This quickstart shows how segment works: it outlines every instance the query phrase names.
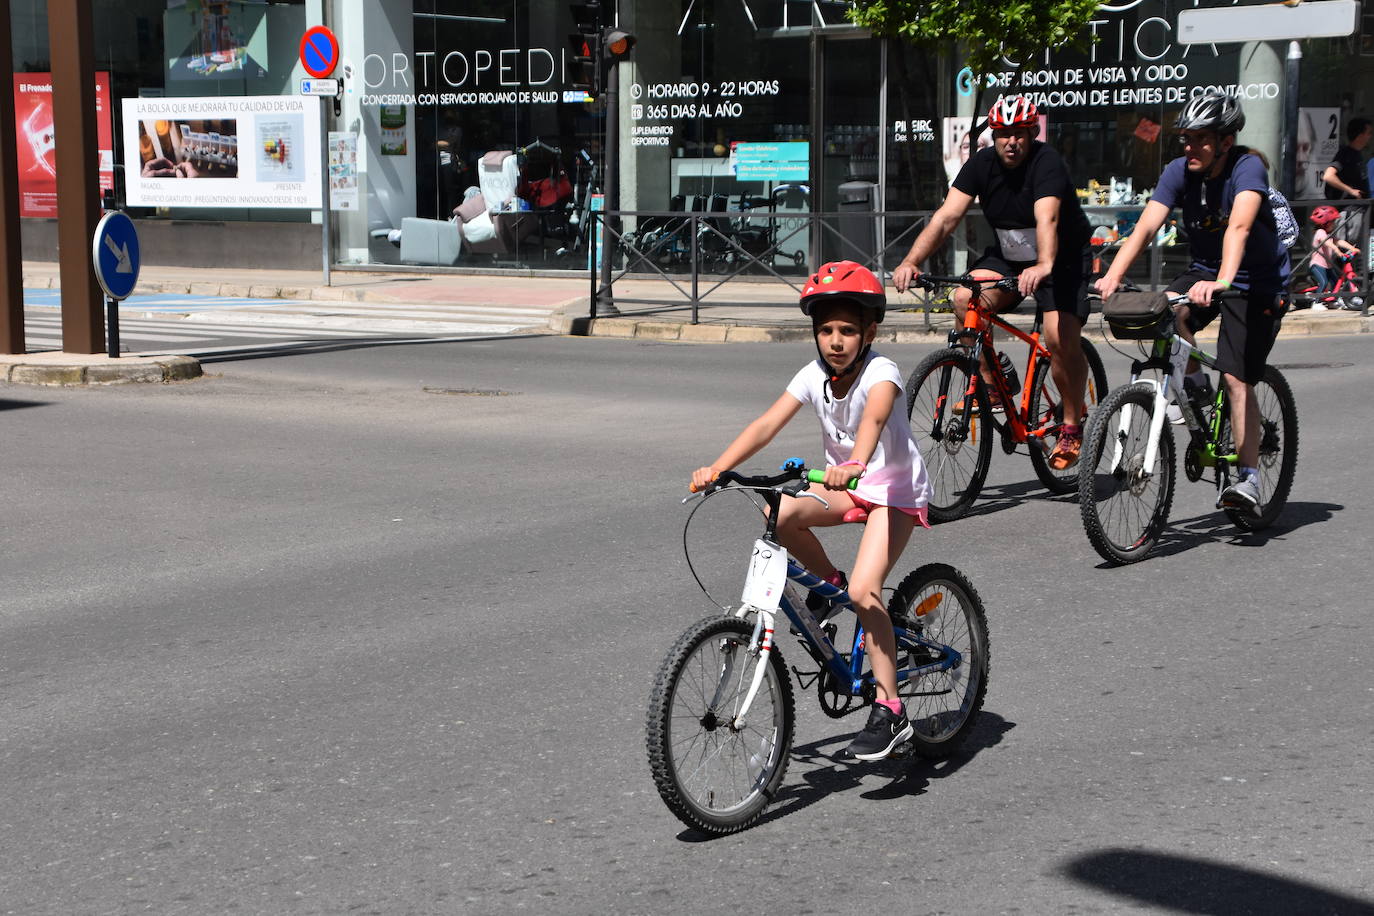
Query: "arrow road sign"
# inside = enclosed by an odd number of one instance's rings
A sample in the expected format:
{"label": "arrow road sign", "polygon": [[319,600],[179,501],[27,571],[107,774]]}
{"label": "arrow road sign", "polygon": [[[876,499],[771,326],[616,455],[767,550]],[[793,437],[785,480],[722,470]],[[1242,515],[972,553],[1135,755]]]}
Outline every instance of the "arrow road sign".
{"label": "arrow road sign", "polygon": [[330,29],[324,26],[315,26],[305,32],[300,45],[300,59],[304,68],[309,75],[316,78],[326,78],[331,74],[339,60],[339,45],[337,39]]}
{"label": "arrow road sign", "polygon": [[132,293],[138,279],[140,260],[140,250],[134,223],[127,215],[119,211],[113,211],[106,214],[98,224],[93,240],[92,259],[97,280],[108,297],[122,301]]}

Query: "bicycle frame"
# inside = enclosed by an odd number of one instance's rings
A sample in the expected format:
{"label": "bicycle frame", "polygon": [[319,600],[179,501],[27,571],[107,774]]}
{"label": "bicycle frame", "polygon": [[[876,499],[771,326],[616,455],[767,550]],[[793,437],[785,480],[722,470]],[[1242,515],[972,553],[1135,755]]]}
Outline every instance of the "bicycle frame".
{"label": "bicycle frame", "polygon": [[[1029,349],[1019,398],[1011,389],[995,358],[989,361],[996,367],[992,372],[993,384],[1005,404],[1017,403],[1017,408],[1003,413],[1012,441],[1025,444],[1032,437],[1043,438],[1052,427],[1043,425],[1032,429],[1029,424],[1029,412],[1033,389],[1036,363],[1041,358],[1051,359],[1051,354],[1041,342],[1041,320],[1039,312],[1029,334],[1002,319],[983,304],[976,292],[965,315],[964,325],[949,332],[950,343],[955,346],[971,336],[974,340],[969,346],[976,365],[980,365],[984,351],[996,354],[992,333],[994,327],[1004,331],[1028,345]],[[964,393],[967,399],[973,395],[972,386],[977,383],[971,379],[970,390]]]}
{"label": "bicycle frame", "polygon": [[[761,658],[734,721],[738,727],[745,719],[764,677],[776,630],[776,610],[780,610],[795,627],[812,655],[831,675],[838,691],[858,696],[873,679],[863,675],[864,629],[858,625],[848,661],[839,653],[809,609],[790,600],[784,587],[785,581],[791,581],[851,612],[855,610],[847,591],[827,582],[799,565],[777,541],[776,529],[782,493],[775,489],[754,488],[762,494],[769,508],[764,535],[755,542],[754,553],[743,593],[745,598],[733,615],[742,619],[755,615],[750,645]],[[938,661],[897,671],[896,679],[899,684],[914,677],[946,670],[961,664],[962,656],[958,651],[900,626],[893,622],[895,644],[904,641],[933,650],[939,657]],[[773,581],[777,571],[785,568],[784,581]]]}
{"label": "bicycle frame", "polygon": [[[866,686],[873,683],[872,677],[863,675],[864,649],[864,629],[857,626],[852,648],[847,661],[824,633],[820,624],[805,605],[795,605],[784,592],[779,595],[778,606],[832,677],[841,693],[859,696]],[[962,663],[962,655],[953,648],[929,640],[919,633],[893,623],[895,642],[907,641],[933,650],[941,657],[937,662],[897,670],[896,679],[899,683],[924,675],[951,669]],[[842,610],[855,611],[848,593],[808,571],[793,560],[783,547],[766,538],[757,542],[782,553],[786,558],[787,579],[836,603]],[[754,631],[750,641],[763,661],[773,648],[777,615],[769,607],[744,604],[733,615],[742,619],[755,614]],[[737,724],[745,719],[764,676],[766,664],[761,663],[756,667],[753,679],[736,716]]]}
{"label": "bicycle frame", "polygon": [[[1160,438],[1166,419],[1165,415],[1167,404],[1171,401],[1178,404],[1201,466],[1219,468],[1223,473],[1239,459],[1234,452],[1222,455],[1217,452],[1225,403],[1224,386],[1217,386],[1210,424],[1197,414],[1188,398],[1178,396],[1182,378],[1182,369],[1188,359],[1193,359],[1212,370],[1217,368],[1214,357],[1182,338],[1176,331],[1154,341],[1151,358],[1132,362],[1130,384],[1147,384],[1155,396],[1146,448],[1142,462],[1142,472],[1149,477],[1156,473]],[[1114,473],[1120,468],[1123,457],[1122,439],[1129,429],[1133,407],[1128,404],[1123,407],[1119,431],[1114,443],[1111,469]],[[1159,371],[1163,378],[1141,378],[1146,371]]]}

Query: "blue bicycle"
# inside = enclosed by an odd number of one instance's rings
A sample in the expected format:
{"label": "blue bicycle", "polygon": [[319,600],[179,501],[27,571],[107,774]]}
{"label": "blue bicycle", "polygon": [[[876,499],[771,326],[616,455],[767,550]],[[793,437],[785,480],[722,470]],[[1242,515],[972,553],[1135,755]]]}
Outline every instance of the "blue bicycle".
{"label": "blue bicycle", "polygon": [[[794,735],[794,696],[788,670],[775,639],[777,611],[783,612],[815,670],[792,668],[802,689],[816,688],[824,714],[836,719],[872,703],[877,689],[865,664],[864,633],[854,614],[852,639],[840,640],[836,617],[853,609],[847,592],[826,582],[795,563],[776,539],[776,520],[782,496],[822,499],[806,488],[824,475],[793,460],[778,475],[749,477],[726,471],[701,495],[708,498],[731,484],[760,493],[766,509],[764,534],[754,542],[740,606],[700,620],[683,633],[665,657],[653,684],[647,719],[647,751],[655,783],[666,805],[683,823],[702,832],[721,835],[741,830],[757,821],[782,784]],[[946,564],[927,564],[908,574],[890,595],[888,605],[896,636],[899,691],[916,734],[896,751],[938,759],[952,754],[966,737],[984,703],[989,667],[987,618],[979,596],[965,576]],[[806,591],[823,600],[819,616],[807,608]]]}

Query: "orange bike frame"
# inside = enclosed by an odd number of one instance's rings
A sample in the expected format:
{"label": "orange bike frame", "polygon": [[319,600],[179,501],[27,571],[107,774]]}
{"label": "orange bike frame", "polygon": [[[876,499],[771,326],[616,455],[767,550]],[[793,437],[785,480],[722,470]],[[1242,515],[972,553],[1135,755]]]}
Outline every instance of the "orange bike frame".
{"label": "orange bike frame", "polygon": [[[1038,314],[1030,335],[1001,319],[982,302],[980,292],[972,297],[966,314],[962,331],[956,333],[959,338],[974,337],[974,343],[971,348],[979,360],[984,351],[992,354],[991,362],[994,386],[1002,396],[1004,404],[1010,403],[1013,393],[997,359],[992,337],[992,326],[1000,328],[1029,345],[1028,358],[1018,409],[1006,411],[1004,415],[1011,439],[1018,443],[1026,443],[1030,437],[1042,438],[1051,431],[1051,426],[1041,425],[1031,430],[1028,416],[1034,381],[1034,371],[1037,360],[1042,356],[1051,358],[1049,351],[1040,341],[1040,318]],[[971,397],[978,375],[973,375],[966,395]]]}

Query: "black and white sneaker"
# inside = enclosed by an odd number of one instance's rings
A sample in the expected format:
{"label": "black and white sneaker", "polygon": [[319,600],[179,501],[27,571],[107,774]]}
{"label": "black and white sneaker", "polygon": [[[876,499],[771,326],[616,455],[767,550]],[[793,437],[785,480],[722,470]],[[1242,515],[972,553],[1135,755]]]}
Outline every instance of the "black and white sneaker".
{"label": "black and white sneaker", "polygon": [[841,758],[874,761],[884,759],[899,745],[913,736],[914,730],[904,711],[900,715],[892,713],[885,705],[875,703],[871,710],[867,725],[840,754]]}

